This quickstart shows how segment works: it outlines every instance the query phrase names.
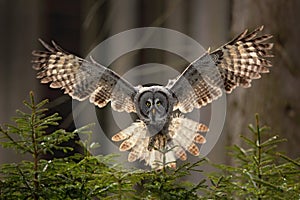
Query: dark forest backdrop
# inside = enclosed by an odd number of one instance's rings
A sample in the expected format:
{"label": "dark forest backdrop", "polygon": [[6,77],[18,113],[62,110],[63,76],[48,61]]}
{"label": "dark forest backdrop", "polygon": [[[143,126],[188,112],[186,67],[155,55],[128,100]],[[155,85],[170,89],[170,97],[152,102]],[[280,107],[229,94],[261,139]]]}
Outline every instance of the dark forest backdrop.
{"label": "dark forest backdrop", "polygon": [[[274,52],[273,67],[270,74],[264,75],[262,79],[254,82],[252,87],[248,89],[238,89],[227,97],[227,114],[225,126],[222,135],[214,149],[208,156],[213,161],[223,163],[231,163],[226,156],[225,146],[235,144],[240,144],[240,134],[246,134],[247,123],[253,122],[254,113],[259,113],[264,124],[268,124],[274,131],[289,140],[282,148],[290,157],[299,157],[299,148],[300,136],[299,132],[300,124],[300,63],[298,47],[300,43],[299,37],[300,33],[300,1],[294,0],[267,0],[263,1],[255,0],[191,0],[187,1],[181,0],[154,0],[150,1],[142,0],[102,0],[98,1],[90,0],[66,0],[62,1],[54,0],[32,0],[28,1],[16,0],[0,0],[0,92],[0,124],[8,122],[10,117],[14,115],[16,109],[21,107],[23,99],[27,98],[29,90],[33,90],[40,99],[49,98],[55,102],[51,106],[64,117],[63,128],[73,129],[71,114],[71,99],[61,91],[51,89],[46,85],[41,85],[35,77],[35,72],[31,67],[31,50],[43,48],[38,44],[38,37],[47,41],[54,40],[65,49],[84,58],[92,48],[105,39],[113,35],[132,28],[153,26],[158,27],[163,27],[179,31],[196,40],[206,48],[210,47],[214,49],[225,43],[235,35],[247,28],[251,30],[261,25],[265,25],[264,32],[273,34]],[[120,69],[118,73],[123,73],[121,65],[133,67],[137,65],[153,61],[168,65],[176,65],[176,56],[158,52],[144,51],[133,55],[126,55],[114,62],[112,67]],[[0,149],[0,163],[16,161],[23,158],[18,157],[12,152]],[[183,69],[184,65],[178,61],[178,68]]]}

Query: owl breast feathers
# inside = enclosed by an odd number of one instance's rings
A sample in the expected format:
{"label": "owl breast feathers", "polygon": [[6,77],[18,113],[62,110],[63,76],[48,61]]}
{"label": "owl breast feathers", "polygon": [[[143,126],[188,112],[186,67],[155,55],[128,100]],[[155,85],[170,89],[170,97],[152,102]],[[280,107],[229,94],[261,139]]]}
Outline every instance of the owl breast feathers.
{"label": "owl breast feathers", "polygon": [[[103,66],[92,59],[86,60],[78,57],[65,51],[53,42],[51,46],[40,40],[47,51],[33,51],[33,68],[38,70],[37,78],[41,79],[41,83],[49,83],[51,88],[60,88],[74,99],[81,101],[87,99],[100,108],[105,107],[109,101],[113,109],[120,112],[136,112],[139,120],[112,137],[113,142],[123,141],[120,146],[120,151],[129,151],[128,161],[145,160],[145,163],[153,168],[160,168],[164,165],[175,167],[175,159],[187,160],[186,150],[194,156],[201,154],[197,145],[207,142],[202,134],[208,131],[207,126],[184,117],[183,113],[191,112],[195,108],[200,108],[210,103],[221,96],[223,92],[230,93],[238,86],[246,88],[251,86],[251,80],[260,78],[262,73],[268,73],[272,63],[266,57],[272,57],[271,50],[274,44],[266,42],[273,36],[268,34],[256,36],[263,29],[263,25],[250,33],[246,30],[231,41],[212,52],[207,52],[189,65],[182,74],[172,80],[165,86],[135,87],[115,72]],[[181,114],[173,114],[177,109]]]}

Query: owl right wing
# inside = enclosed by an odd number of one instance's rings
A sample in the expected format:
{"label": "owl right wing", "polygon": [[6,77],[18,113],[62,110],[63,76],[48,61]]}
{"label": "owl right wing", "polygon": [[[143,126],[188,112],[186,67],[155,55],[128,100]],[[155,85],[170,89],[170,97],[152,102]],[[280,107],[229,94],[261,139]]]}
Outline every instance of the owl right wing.
{"label": "owl right wing", "polygon": [[134,101],[134,97],[138,90],[128,82],[113,71],[103,66],[92,59],[89,61],[78,57],[65,51],[53,42],[51,46],[40,40],[41,44],[49,51],[33,51],[32,53],[34,57],[33,64],[33,68],[39,71],[37,74],[37,78],[41,79],[41,83],[50,83],[50,87],[55,88],[61,88],[74,99],[81,101],[89,98],[90,102],[101,108],[105,106],[110,101],[113,109],[120,112],[124,111],[129,112],[136,112]]}
{"label": "owl right wing", "polygon": [[260,73],[268,73],[272,63],[264,58],[273,56],[268,52],[273,48],[273,43],[263,43],[272,37],[272,36],[268,34],[256,37],[258,32],[262,31],[263,25],[250,33],[246,30],[231,41],[214,51],[206,53],[189,65],[181,75],[175,80],[171,80],[167,86],[167,88],[173,92],[177,99],[174,109],[178,109],[184,113],[191,112],[195,108],[199,108],[215,100],[221,96],[224,90],[229,93],[238,86],[247,87],[251,87],[251,80],[260,78]]}

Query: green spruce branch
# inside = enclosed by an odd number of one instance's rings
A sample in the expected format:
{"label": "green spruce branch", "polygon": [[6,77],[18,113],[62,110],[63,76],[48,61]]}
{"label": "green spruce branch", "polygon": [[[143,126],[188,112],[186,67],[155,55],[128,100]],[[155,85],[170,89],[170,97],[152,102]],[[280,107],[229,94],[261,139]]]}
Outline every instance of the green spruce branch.
{"label": "green spruce branch", "polygon": [[280,139],[279,136],[273,136],[264,140],[266,133],[271,129],[265,126],[261,126],[259,117],[256,113],[255,118],[255,125],[250,124],[248,128],[253,135],[253,139],[242,136],[243,141],[250,147],[246,149],[236,145],[231,150],[231,156],[236,166],[220,165],[214,165],[218,168],[222,170],[221,173],[217,173],[209,175],[212,185],[207,193],[217,199],[300,199],[300,185],[299,180],[300,174],[299,163],[299,159],[292,159],[280,153],[276,152],[277,146],[279,144],[287,141],[284,139]]}
{"label": "green spruce branch", "polygon": [[[205,158],[193,163],[183,163],[175,169],[168,167],[169,164],[164,157],[162,164],[162,170],[154,170],[126,169],[119,165],[114,164],[115,155],[92,155],[91,151],[100,145],[89,141],[91,134],[90,125],[75,130],[71,132],[58,128],[61,118],[57,113],[48,115],[47,100],[36,103],[34,94],[30,91],[29,100],[24,102],[27,111],[17,111],[17,116],[13,118],[14,124],[0,126],[0,144],[5,148],[14,149],[18,154],[31,154],[32,160],[24,160],[17,163],[0,164],[0,199],[139,199],[256,199],[300,199],[300,187],[299,179],[300,171],[300,160],[291,158],[282,153],[276,151],[278,144],[287,141],[276,136],[267,137],[271,129],[261,125],[258,115],[255,116],[255,125],[249,125],[249,129],[252,134],[251,138],[242,136],[247,148],[236,145],[232,147],[230,155],[234,162],[234,166],[210,163],[217,168],[215,172],[195,183],[189,182],[188,177],[194,175],[206,175],[202,169],[202,165],[210,162]],[[54,154],[55,150],[59,150],[63,152],[69,152],[74,149],[61,145],[74,138],[79,133],[88,135],[86,141],[77,141],[85,150],[83,154],[76,154],[66,157],[47,160],[41,158],[43,154]],[[166,149],[161,152],[165,154],[173,149]]]}

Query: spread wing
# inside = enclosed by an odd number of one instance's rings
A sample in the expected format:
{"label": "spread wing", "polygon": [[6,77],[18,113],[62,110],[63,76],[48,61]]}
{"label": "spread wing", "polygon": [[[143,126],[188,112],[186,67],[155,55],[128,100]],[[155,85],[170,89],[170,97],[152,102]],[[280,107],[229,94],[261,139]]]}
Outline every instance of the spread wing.
{"label": "spread wing", "polygon": [[33,68],[39,71],[37,74],[37,78],[41,79],[41,83],[50,83],[50,87],[55,88],[61,88],[74,99],[81,101],[89,98],[90,102],[101,108],[105,106],[110,100],[113,109],[117,111],[135,112],[136,110],[133,100],[137,90],[130,83],[123,79],[115,72],[103,66],[92,59],[89,61],[78,57],[63,50],[52,41],[52,47],[41,40],[42,45],[49,51],[33,51]]}
{"label": "spread wing", "polygon": [[250,33],[246,30],[231,41],[214,51],[206,53],[188,66],[184,72],[175,80],[171,80],[167,86],[167,88],[171,90],[177,98],[177,102],[174,109],[179,109],[182,113],[191,112],[195,108],[199,108],[211,102],[221,96],[224,90],[228,93],[231,93],[234,88],[241,86],[245,88],[251,86],[251,80],[260,78],[260,74],[269,72],[269,67],[271,67],[271,62],[265,58],[268,57],[272,57],[269,51],[273,48],[273,43],[263,43],[273,36],[266,34],[267,35],[257,36],[257,34],[263,29],[263,25]]}

